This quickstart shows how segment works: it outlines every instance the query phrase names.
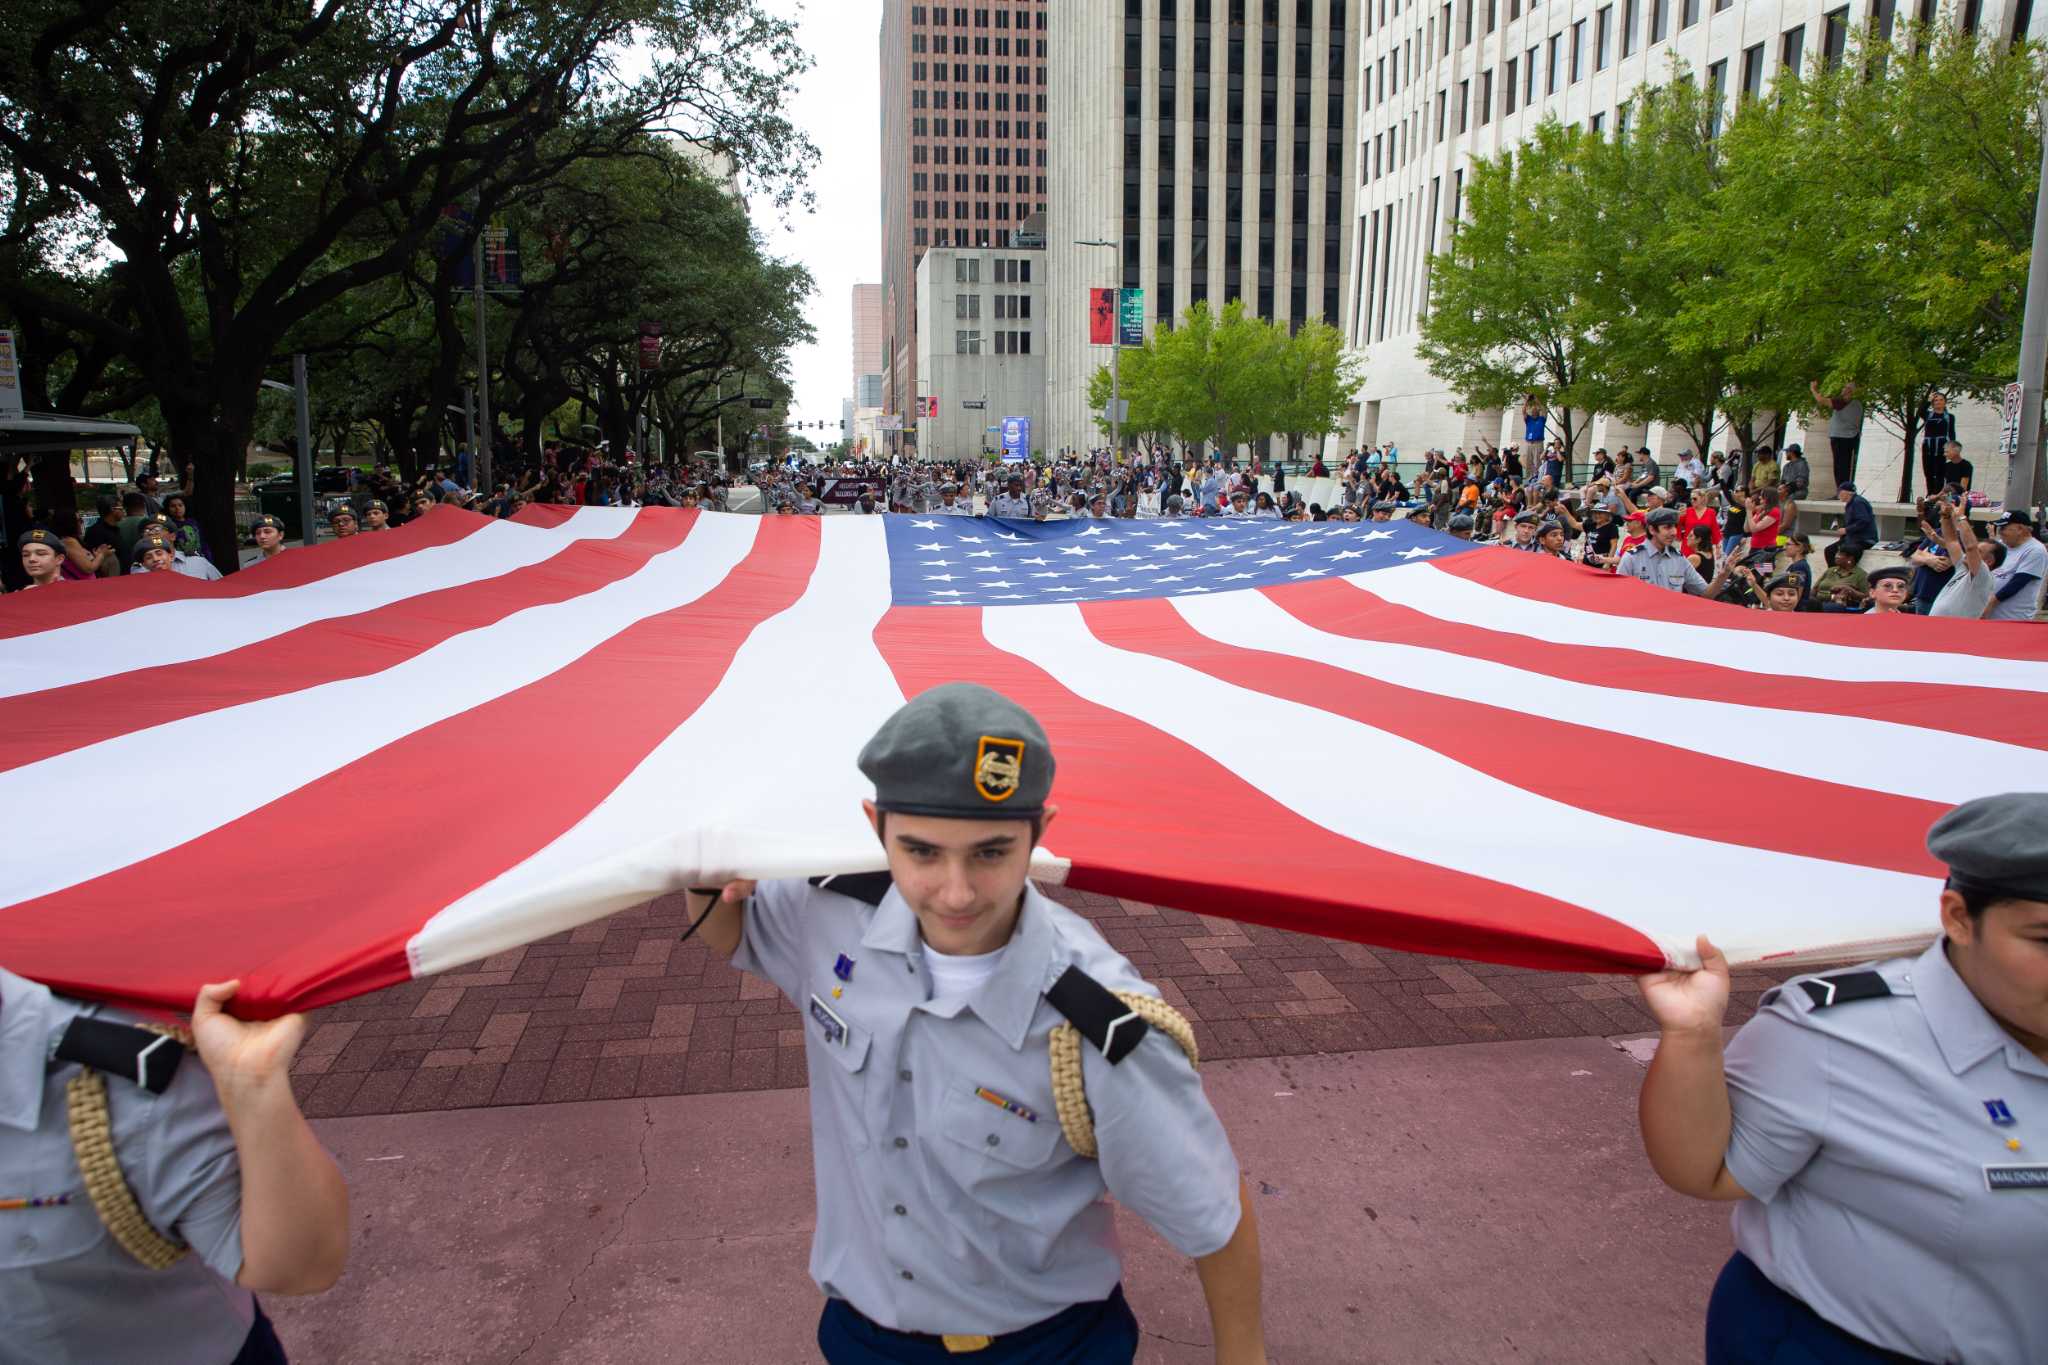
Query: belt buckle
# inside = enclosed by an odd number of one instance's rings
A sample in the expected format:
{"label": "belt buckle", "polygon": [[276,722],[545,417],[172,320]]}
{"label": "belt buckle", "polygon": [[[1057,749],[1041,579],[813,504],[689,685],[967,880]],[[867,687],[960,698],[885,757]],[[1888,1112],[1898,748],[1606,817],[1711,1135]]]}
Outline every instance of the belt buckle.
{"label": "belt buckle", "polygon": [[985,1349],[992,1345],[993,1339],[990,1335],[976,1334],[944,1334],[940,1339],[948,1354],[961,1354],[977,1352]]}

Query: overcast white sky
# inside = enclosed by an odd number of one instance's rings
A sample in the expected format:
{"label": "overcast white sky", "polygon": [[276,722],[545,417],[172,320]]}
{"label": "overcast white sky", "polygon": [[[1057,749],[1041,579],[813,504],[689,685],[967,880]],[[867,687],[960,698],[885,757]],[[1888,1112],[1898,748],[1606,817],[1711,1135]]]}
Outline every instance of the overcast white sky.
{"label": "overcast white sky", "polygon": [[807,310],[818,340],[793,354],[792,380],[796,397],[792,420],[839,422],[842,400],[851,397],[852,336],[851,295],[855,283],[880,281],[880,118],[878,38],[881,0],[765,0],[770,12],[800,19],[802,39],[815,61],[791,105],[791,117],[822,153],[811,181],[817,204],[811,213],[792,211],[786,220],[757,198],[752,217],[773,254],[807,265],[818,286]]}

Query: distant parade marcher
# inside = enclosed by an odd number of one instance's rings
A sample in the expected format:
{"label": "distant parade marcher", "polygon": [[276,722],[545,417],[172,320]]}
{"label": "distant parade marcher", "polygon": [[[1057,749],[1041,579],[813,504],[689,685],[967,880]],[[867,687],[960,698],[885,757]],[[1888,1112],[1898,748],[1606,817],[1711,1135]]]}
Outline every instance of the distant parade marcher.
{"label": "distant parade marcher", "polygon": [[389,529],[389,515],[387,506],[383,501],[373,498],[364,503],[362,527],[365,531],[381,531]]}
{"label": "distant parade marcher", "polygon": [[240,983],[208,985],[197,995],[190,1034],[181,1038],[112,1010],[55,995],[45,987],[0,969],[0,1165],[7,1187],[0,1201],[0,1365],[281,1365],[287,1358],[255,1295],[320,1293],[339,1278],[349,1247],[347,1192],[341,1172],[307,1125],[290,1090],[289,1067],[306,1031],[302,1014],[247,1024],[224,1012]]}
{"label": "distant parade marcher", "polygon": [[1034,513],[1031,501],[1025,496],[1023,476],[1014,474],[1007,477],[1005,491],[990,500],[989,515],[997,517],[1021,520],[1034,519]]}
{"label": "distant parade marcher", "polygon": [[1233,1152],[1192,1065],[1193,1032],[1089,922],[1041,894],[1027,879],[1032,851],[1053,819],[1054,754],[1039,722],[1007,697],[968,683],[923,692],[884,723],[858,758],[876,793],[863,807],[887,854],[887,873],[725,885],[691,893],[705,939],[743,970],[771,980],[804,1014],[818,1211],[810,1269],[827,1299],[817,1336],[829,1365],[940,1361],[959,1354],[992,1365],[1023,1361],[1129,1365],[1140,1333],[1123,1295],[1108,1193],[1198,1264],[1219,1365],[1264,1365],[1257,1227]]}
{"label": "distant parade marcher", "polygon": [[1644,1144],[1656,1172],[1680,1194],[1738,1202],[1733,1221],[1736,1250],[1716,1283],[1705,1323],[1707,1365],[1860,1365],[1864,1362],[1957,1362],[2032,1365],[2048,1360],[2048,1039],[2048,793],[2015,793],[1967,801],[1933,823],[1926,846],[1949,869],[1937,906],[1941,937],[1921,954],[1798,979],[1765,992],[1757,1014],[1723,1050],[1722,1027],[1731,985],[1727,958],[1702,936],[1700,971],[1664,971],[1640,978],[1641,995],[1662,1030],[1640,1102]]}
{"label": "distant parade marcher", "polygon": [[329,522],[336,539],[350,538],[358,534],[359,528],[357,516],[353,508],[345,503],[335,507],[329,514]]}
{"label": "distant parade marcher", "polygon": [[257,553],[244,567],[274,559],[284,551],[285,526],[281,519],[272,514],[261,514],[252,522],[252,537]]}
{"label": "distant parade marcher", "polygon": [[23,569],[30,580],[24,589],[47,586],[63,580],[61,571],[64,558],[64,548],[61,538],[51,531],[38,528],[24,532],[18,539],[18,551]]}

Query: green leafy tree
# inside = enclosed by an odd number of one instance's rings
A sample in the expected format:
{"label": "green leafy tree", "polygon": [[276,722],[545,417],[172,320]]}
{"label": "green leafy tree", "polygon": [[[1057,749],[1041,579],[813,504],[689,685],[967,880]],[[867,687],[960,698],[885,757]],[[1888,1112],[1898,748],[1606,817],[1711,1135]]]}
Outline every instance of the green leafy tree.
{"label": "green leafy tree", "polygon": [[1326,322],[1314,319],[1302,325],[1291,337],[1285,337],[1277,351],[1277,409],[1274,419],[1275,429],[1286,437],[1288,456],[1299,459],[1305,441],[1326,436],[1342,427],[1345,414],[1364,379],[1363,359],[1346,349],[1340,330]]}
{"label": "green leafy tree", "polygon": [[1431,257],[1429,308],[1420,321],[1418,350],[1433,373],[1458,395],[1461,411],[1517,406],[1530,394],[1544,402],[1558,419],[1568,451],[1575,448],[1586,412],[1606,407],[1610,394],[1600,315],[1584,272],[1588,234],[1600,207],[1583,169],[1582,132],[1551,117],[1538,125],[1523,145],[1498,157],[1475,159],[1466,180],[1463,215],[1446,250]]}
{"label": "green leafy tree", "polygon": [[1704,205],[1691,236],[1717,240],[1726,265],[1710,286],[1687,290],[1679,326],[1704,346],[1727,348],[1735,378],[1791,409],[1810,405],[1809,378],[1831,392],[1853,379],[1868,409],[1899,433],[1904,454],[1901,497],[1910,497],[1916,433],[1930,387],[1989,398],[2015,369],[2042,132],[2037,109],[2047,90],[2039,47],[1979,39],[1947,24],[1907,31],[1895,46],[1861,33],[1833,66],[1816,57],[1802,77],[1734,120],[1723,137],[1726,180]]}
{"label": "green leafy tree", "polygon": [[[292,9],[234,0],[198,6],[159,0],[21,0],[0,8],[0,183],[8,197],[0,267],[16,317],[46,320],[122,357],[143,380],[181,457],[196,468],[195,511],[226,569],[233,569],[233,478],[255,423],[260,382],[291,331],[350,293],[408,270],[441,231],[444,209],[468,205],[475,226],[583,159],[624,154],[654,128],[696,136],[791,193],[815,154],[780,113],[787,82],[808,65],[789,23],[766,16],[755,0],[598,0],[570,7],[497,0],[319,0]],[[77,275],[81,257],[109,260],[102,292],[50,286]],[[615,54],[634,45],[655,55],[643,76],[623,78]]]}
{"label": "green leafy tree", "polygon": [[1178,325],[1155,333],[1155,357],[1146,368],[1149,402],[1157,404],[1160,426],[1188,445],[1211,441],[1217,454],[1227,461],[1238,446],[1274,432],[1281,398],[1278,352],[1285,339],[1269,324],[1248,311],[1241,300],[1232,299],[1216,314],[1206,301],[1186,309]]}

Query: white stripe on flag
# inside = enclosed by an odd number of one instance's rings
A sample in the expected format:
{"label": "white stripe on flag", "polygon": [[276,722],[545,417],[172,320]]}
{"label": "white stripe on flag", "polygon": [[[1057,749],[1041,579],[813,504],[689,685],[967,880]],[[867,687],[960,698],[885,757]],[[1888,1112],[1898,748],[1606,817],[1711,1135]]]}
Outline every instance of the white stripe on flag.
{"label": "white stripe on flag", "polygon": [[1353,639],[1312,628],[1259,592],[1170,600],[1195,630],[1224,644],[1318,662],[1386,683],[1532,715],[1679,743],[1710,735],[1706,748],[1716,755],[1774,772],[1796,761],[1798,772],[1820,780],[1950,804],[2004,791],[2048,789],[2048,753],[2022,746],[1859,717],[1780,709],[1638,691],[1567,680],[1489,660],[1410,645]]}
{"label": "white stripe on flag", "polygon": [[905,700],[872,635],[891,603],[890,572],[882,518],[828,517],[820,521],[819,561],[802,595],[786,609],[756,626],[704,702],[578,823],[542,850],[433,916],[408,946],[415,976],[439,972],[684,887],[740,875],[761,878],[872,870],[882,866],[882,852],[858,805],[872,791],[855,762],[872,731]]}
{"label": "white stripe on flag", "polygon": [[1761,674],[1853,682],[1903,682],[2048,692],[2048,664],[1972,655],[1861,647],[1794,639],[1761,630],[1675,623],[1589,611],[1526,598],[1460,577],[1426,562],[1350,575],[1344,580],[1372,594],[1440,620],[1562,644],[1630,650]]}
{"label": "white stripe on flag", "polygon": [[498,520],[461,539],[354,568],[305,584],[242,597],[186,599],[149,604],[104,618],[9,640],[0,663],[0,698],[64,687],[123,673],[223,655],[319,621],[369,612],[410,598],[511,572],[547,560],[583,540],[616,538],[629,528],[637,514],[633,509],[586,507],[551,529]]}
{"label": "white stripe on flag", "polygon": [[[0,864],[0,906],[32,899],[133,864],[209,832],[414,732],[477,707],[553,673],[647,616],[672,610],[708,593],[747,555],[761,522],[757,517],[702,517],[682,544],[653,558],[630,575],[578,597],[518,611],[486,627],[464,632],[385,670],[171,721],[0,773],[0,806],[14,813],[12,836],[24,854]],[[79,819],[99,802],[104,774],[177,773],[177,797],[110,823]]]}
{"label": "white stripe on flag", "polygon": [[1092,635],[1077,605],[986,609],[983,629],[989,643],[1029,661],[1085,700],[1122,712],[1170,736],[1200,735],[1199,747],[1255,788],[1308,821],[1366,845],[1464,873],[1510,884],[1603,914],[1644,934],[1676,961],[1691,954],[1695,935],[1709,929],[1732,961],[1752,961],[1785,949],[1786,906],[1798,906],[1800,943],[1853,942],[1927,934],[1939,880],[1701,839],[1614,820],[1532,793],[1461,765],[1428,747],[1314,708],[1249,691],[1175,662],[1111,647]]}

